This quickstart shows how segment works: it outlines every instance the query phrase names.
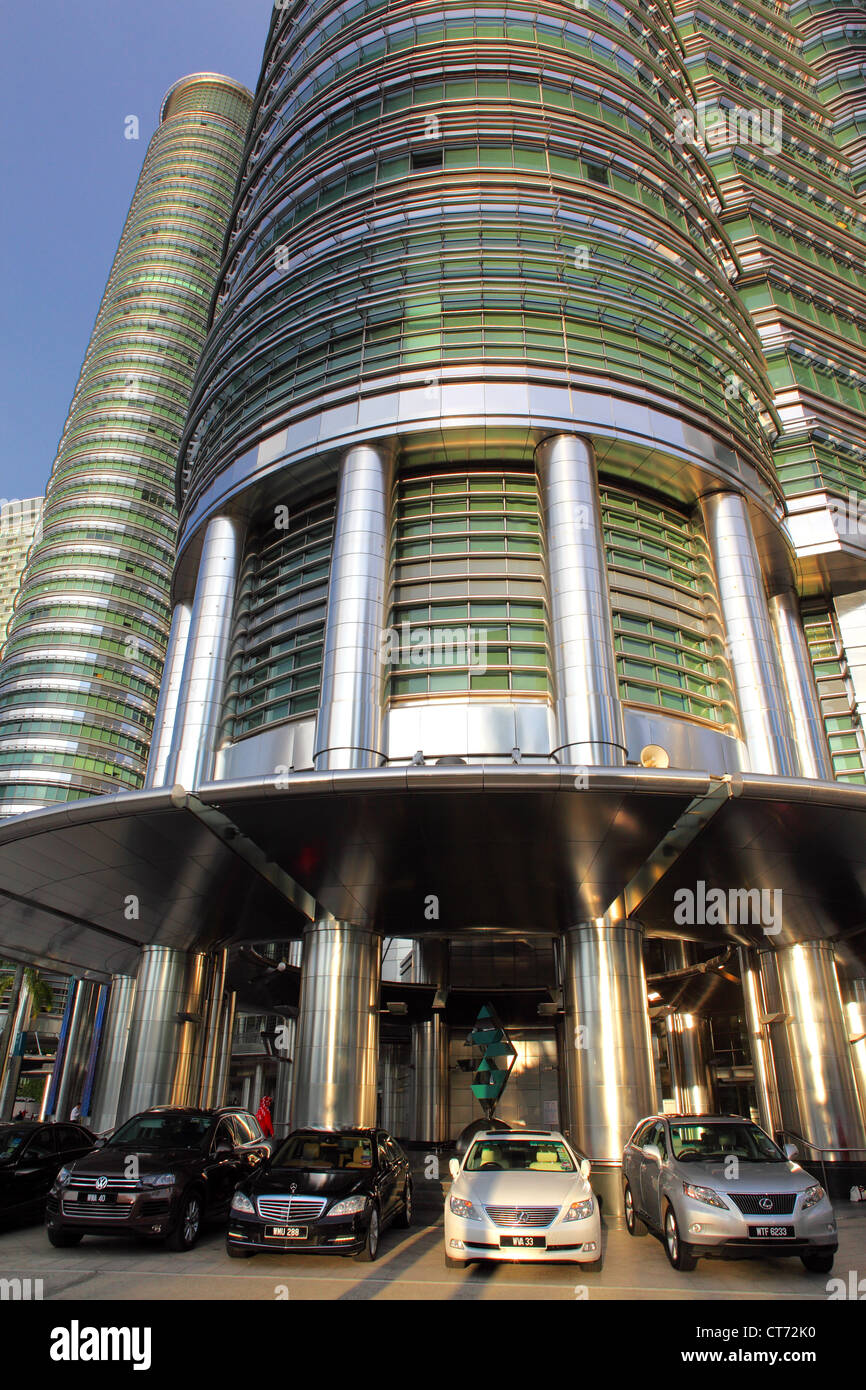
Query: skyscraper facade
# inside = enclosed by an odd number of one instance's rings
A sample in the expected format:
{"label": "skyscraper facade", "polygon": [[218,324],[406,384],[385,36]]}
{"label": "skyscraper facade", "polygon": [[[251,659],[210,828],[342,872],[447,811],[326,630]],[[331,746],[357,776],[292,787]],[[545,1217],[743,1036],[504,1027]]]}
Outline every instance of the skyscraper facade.
{"label": "skyscraper facade", "polygon": [[[594,1161],[594,1182],[616,1206],[622,1145],[638,1119],[659,1107],[741,1109],[841,1161],[866,1153],[866,886],[859,866],[866,804],[860,694],[866,661],[866,558],[859,532],[862,340],[861,82],[836,39],[836,6],[607,0],[486,7],[322,1],[274,10],[227,246],[179,456],[180,527],[169,646],[144,791],[82,809],[69,833],[101,862],[118,865],[158,901],[135,935],[142,952],[120,1106],[177,1096],[196,1044],[177,1050],[177,1009],[157,1000],[204,996],[202,954],[243,944],[304,939],[300,972],[269,966],[263,1011],[294,1010],[292,1123],[386,1123],[423,1141],[446,1139],[470,1113],[465,1035],[481,1002],[494,1001],[518,1050],[502,1114],[565,1127]],[[171,825],[170,857],[208,832],[208,857],[153,878],[150,840]],[[383,986],[382,947],[393,936],[414,940],[411,972]],[[240,906],[193,906],[205,862]],[[13,843],[25,860],[54,823],[46,816]],[[857,49],[861,11],[852,6],[844,44]],[[82,887],[78,915],[105,927]],[[0,891],[13,834],[0,841]],[[30,920],[31,939],[49,942],[49,926]],[[131,973],[135,941],[114,953]]]}
{"label": "skyscraper facade", "polygon": [[29,550],[40,530],[44,498],[3,500],[0,504],[0,652],[26,563]]}
{"label": "skyscraper facade", "polygon": [[168,634],[169,590],[175,543],[174,463],[233,197],[252,96],[234,80],[199,73],[176,84],[167,95],[147,153],[97,317],[48,484],[42,535],[29,557],[0,667],[0,815],[15,814],[57,801],[69,801],[141,785]]}

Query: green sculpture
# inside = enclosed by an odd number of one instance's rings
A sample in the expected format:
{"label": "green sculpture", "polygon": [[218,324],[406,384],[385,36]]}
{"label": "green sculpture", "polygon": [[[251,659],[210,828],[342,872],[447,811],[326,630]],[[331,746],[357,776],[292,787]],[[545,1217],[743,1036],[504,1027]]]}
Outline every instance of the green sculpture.
{"label": "green sculpture", "polygon": [[508,1078],[516,1060],[517,1053],[492,1005],[486,1004],[481,1008],[468,1040],[469,1044],[480,1047],[482,1056],[471,1085],[472,1092],[479,1101],[487,1119],[492,1120],[496,1106],[505,1088]]}

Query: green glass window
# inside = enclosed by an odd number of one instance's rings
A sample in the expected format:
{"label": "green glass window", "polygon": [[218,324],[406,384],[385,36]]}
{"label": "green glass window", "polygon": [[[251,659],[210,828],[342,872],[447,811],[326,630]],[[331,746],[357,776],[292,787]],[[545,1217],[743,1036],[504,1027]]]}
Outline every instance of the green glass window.
{"label": "green glass window", "polygon": [[804,629],[809,649],[836,780],[859,784],[866,784],[866,741],[849,672],[846,654],[834,613],[825,607],[804,612]]}

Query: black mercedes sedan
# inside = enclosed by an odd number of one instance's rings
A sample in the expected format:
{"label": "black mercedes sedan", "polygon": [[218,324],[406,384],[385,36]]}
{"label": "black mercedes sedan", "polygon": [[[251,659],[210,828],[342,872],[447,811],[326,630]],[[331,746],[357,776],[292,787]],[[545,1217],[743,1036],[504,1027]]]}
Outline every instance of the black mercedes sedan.
{"label": "black mercedes sedan", "polygon": [[49,1191],[60,1167],[84,1156],[92,1150],[97,1141],[93,1134],[77,1123],[47,1123],[29,1120],[0,1123],[0,1224],[9,1224],[24,1220],[41,1218]]}
{"label": "black mercedes sedan", "polygon": [[246,1258],[256,1253],[291,1250],[304,1253],[352,1255],[363,1261],[376,1260],[382,1230],[390,1224],[405,1228],[412,1223],[413,1192],[409,1159],[387,1132],[372,1128],[310,1129],[294,1131],[258,1170],[238,1186],[233,1197],[227,1233],[227,1254],[233,1258]]}

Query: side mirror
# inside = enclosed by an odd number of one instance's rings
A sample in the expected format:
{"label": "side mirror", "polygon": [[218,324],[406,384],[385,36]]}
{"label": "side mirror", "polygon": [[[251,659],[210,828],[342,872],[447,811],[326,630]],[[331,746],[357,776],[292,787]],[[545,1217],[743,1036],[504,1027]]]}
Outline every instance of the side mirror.
{"label": "side mirror", "polygon": [[583,1158],[580,1163],[579,1168],[580,1173],[584,1180],[588,1180],[591,1172],[591,1164],[589,1158]]}
{"label": "side mirror", "polygon": [[799,1156],[799,1152],[797,1146],[790,1142],[784,1145],[784,1152],[788,1160],[794,1160]]}
{"label": "side mirror", "polygon": [[452,1179],[456,1179],[460,1170],[460,1165],[459,1161],[456,1157],[452,1157],[449,1161],[449,1169]]}
{"label": "side mirror", "polygon": [[660,1164],[662,1163],[662,1156],[660,1148],[655,1143],[650,1143],[643,1146],[641,1150],[642,1154],[648,1158],[652,1158]]}
{"label": "side mirror", "polygon": [[107,1141],[105,1137],[101,1137],[96,1139],[94,1145],[94,1149],[100,1149],[106,1146]]}

